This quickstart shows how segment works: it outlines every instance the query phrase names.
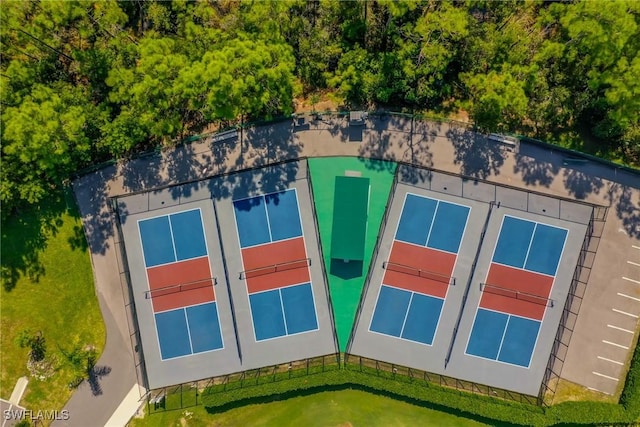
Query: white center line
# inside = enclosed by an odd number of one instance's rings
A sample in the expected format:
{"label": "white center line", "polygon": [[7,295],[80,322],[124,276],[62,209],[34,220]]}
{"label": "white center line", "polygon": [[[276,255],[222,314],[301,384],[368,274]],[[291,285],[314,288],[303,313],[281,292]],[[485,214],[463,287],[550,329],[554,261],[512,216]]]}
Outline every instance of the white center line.
{"label": "white center line", "polygon": [[618,347],[623,349],[628,350],[629,348],[630,347],[619,344],[611,342],[606,340],[602,340],[602,342],[610,345]]}
{"label": "white center line", "polygon": [[633,318],[638,319],[640,316],[623,311],[613,308],[612,310],[615,312],[628,316]]}
{"label": "white center line", "polygon": [[621,293],[618,292],[617,295],[634,300],[638,302],[640,302],[640,298],[638,298],[628,295]]}
{"label": "white center line", "polygon": [[522,269],[526,269],[526,265],[532,244],[532,243],[534,239],[535,233],[538,223],[535,223],[530,242],[529,243],[529,247],[528,245],[527,251],[523,265]]}
{"label": "white center line", "polygon": [[588,390],[589,388],[589,390],[605,394],[610,395],[611,395],[611,393],[605,392],[592,387],[587,387]]}
{"label": "white center line", "polygon": [[609,379],[615,381],[619,381],[619,379],[617,378],[606,375],[593,371],[592,372],[593,374],[601,377]]}
{"label": "white center line", "polygon": [[640,267],[640,263],[636,263],[631,261],[627,261],[627,263],[632,265]]}
{"label": "white center line", "polygon": [[633,331],[616,326],[608,324],[607,326],[610,328],[622,331],[627,333],[634,334],[634,331]]}
{"label": "white center line", "polygon": [[623,276],[622,279],[638,284],[640,284],[640,281],[628,278]]}
{"label": "white center line", "polygon": [[624,363],[620,362],[610,359],[601,356],[597,356],[598,359],[606,361],[622,366],[623,364]]}
{"label": "white center line", "polygon": [[401,338],[405,327],[406,321],[407,320],[409,311],[411,307],[411,303],[414,295],[416,293],[412,292],[410,296],[409,304],[408,304],[406,313],[405,314],[402,326],[401,327],[400,336]]}

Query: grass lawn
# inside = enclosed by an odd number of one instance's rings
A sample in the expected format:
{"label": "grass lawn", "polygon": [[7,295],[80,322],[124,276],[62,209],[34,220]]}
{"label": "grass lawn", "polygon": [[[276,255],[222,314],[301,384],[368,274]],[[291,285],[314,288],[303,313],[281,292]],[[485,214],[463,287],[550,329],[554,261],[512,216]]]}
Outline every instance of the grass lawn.
{"label": "grass lawn", "polygon": [[[61,409],[72,394],[67,384],[76,376],[60,350],[70,351],[75,347],[94,346],[99,356],[102,351],[105,341],[105,330],[95,293],[90,258],[78,213],[68,195],[54,194],[39,205],[3,221],[1,238],[2,256],[2,285],[0,289],[0,348],[0,392],[2,398],[9,398],[17,379],[22,376],[29,376],[29,383],[21,403],[26,408],[34,410],[48,410]],[[46,341],[46,360],[51,362],[51,376],[43,381],[30,376],[26,365],[28,358],[28,349],[19,347],[15,342],[16,336],[24,329],[41,332]]]}
{"label": "grass lawn", "polygon": [[[327,157],[308,159],[314,194],[314,200],[318,217],[318,224],[331,295],[340,350],[344,352],[353,327],[355,315],[378,236],[381,221],[384,214],[395,172],[396,163],[373,160],[365,160],[354,157]],[[361,172],[362,176],[370,179],[370,197],[364,260],[362,263],[352,262],[347,264],[340,261],[331,261],[331,237],[333,221],[333,212],[335,177],[344,175],[345,170]]]}
{"label": "grass lawn", "polygon": [[229,410],[223,413],[209,414],[203,406],[197,406],[185,409],[157,413],[133,420],[129,425],[133,427],[156,426],[160,427],[179,426],[301,426],[309,427],[319,426],[364,426],[368,427],[377,426],[383,427],[394,426],[451,426],[470,427],[487,425],[473,420],[417,406],[404,402],[356,390],[344,390],[340,391],[324,392],[270,403],[249,405]]}

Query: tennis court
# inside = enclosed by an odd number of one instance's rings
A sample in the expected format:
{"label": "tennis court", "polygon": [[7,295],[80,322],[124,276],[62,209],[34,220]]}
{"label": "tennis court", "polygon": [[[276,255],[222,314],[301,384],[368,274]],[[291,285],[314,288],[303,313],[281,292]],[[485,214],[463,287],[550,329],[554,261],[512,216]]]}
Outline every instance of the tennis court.
{"label": "tennis court", "polygon": [[[383,232],[352,338],[347,353],[530,395],[538,395],[544,377],[590,215],[587,211],[568,220],[521,210],[526,193],[504,190],[498,186],[486,186],[433,173],[423,179],[413,180],[421,171],[401,165],[397,185],[388,210],[388,219]],[[565,212],[583,212],[566,205]]]}
{"label": "tennis court", "polygon": [[388,259],[382,266],[385,270],[369,328],[370,331],[428,345],[432,345],[449,287],[455,285],[453,274],[460,245],[471,207],[429,197],[406,193],[397,228]]}
{"label": "tennis court", "polygon": [[528,368],[535,350],[538,335],[546,310],[554,304],[550,297],[556,274],[563,253],[568,230],[539,222],[505,215],[503,219],[485,282],[481,286],[481,295],[466,350],[466,354]]}
{"label": "tennis court", "polygon": [[317,330],[318,324],[310,271],[311,260],[307,255],[296,190],[291,189],[232,201],[233,205],[238,238],[240,246],[243,269],[238,278],[245,280],[253,325],[255,340],[260,341]]}
{"label": "tennis court", "polygon": [[202,218],[201,209],[192,209],[138,220],[138,228],[146,271],[148,289],[145,293],[145,298],[151,300],[160,351],[163,360],[224,348],[214,289],[215,279],[211,271]]}

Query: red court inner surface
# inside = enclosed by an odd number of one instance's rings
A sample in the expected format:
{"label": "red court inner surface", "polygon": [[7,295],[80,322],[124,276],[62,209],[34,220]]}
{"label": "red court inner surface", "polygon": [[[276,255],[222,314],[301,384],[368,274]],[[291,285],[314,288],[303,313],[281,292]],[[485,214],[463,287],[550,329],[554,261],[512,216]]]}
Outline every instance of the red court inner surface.
{"label": "red court inner surface", "polygon": [[164,311],[207,302],[215,301],[215,297],[212,276],[208,257],[204,257],[173,263],[146,269],[154,312]]}
{"label": "red court inner surface", "polygon": [[494,285],[502,289],[486,288],[481,297],[480,307],[539,320],[542,320],[546,307],[546,301],[550,294],[553,285],[554,277],[492,263],[486,280],[487,284]]}
{"label": "red court inner surface", "polygon": [[[457,255],[401,242],[394,241],[390,255],[389,260],[394,266],[388,266],[383,279],[383,284],[438,297],[445,298],[449,285],[448,280],[452,275]],[[435,273],[441,277],[429,277],[429,273]]]}
{"label": "red court inner surface", "polygon": [[283,241],[268,243],[263,245],[242,249],[243,262],[247,284],[248,292],[252,293],[275,289],[286,286],[310,282],[309,268],[306,259],[306,252],[303,237]]}

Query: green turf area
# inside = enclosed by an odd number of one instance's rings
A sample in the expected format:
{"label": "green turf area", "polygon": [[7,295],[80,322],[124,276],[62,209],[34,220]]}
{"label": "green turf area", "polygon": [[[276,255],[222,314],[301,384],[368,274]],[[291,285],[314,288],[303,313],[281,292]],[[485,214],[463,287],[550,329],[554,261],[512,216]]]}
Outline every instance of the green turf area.
{"label": "green turf area", "polygon": [[130,427],[161,426],[296,426],[310,427],[315,426],[378,426],[382,427],[393,426],[453,426],[467,427],[487,425],[470,419],[409,404],[401,401],[356,390],[344,390],[340,391],[325,392],[263,404],[254,404],[232,409],[222,413],[208,414],[204,406],[197,406],[185,409],[157,413],[133,420]]}
{"label": "green turf area", "polygon": [[355,261],[363,261],[364,249],[366,237],[369,200],[369,190],[370,186],[368,178],[343,176],[337,176],[335,180],[334,201],[334,212],[332,229],[331,258]]}
{"label": "green turf area", "polygon": [[[95,292],[90,258],[80,220],[76,210],[66,208],[73,206],[73,202],[61,195],[53,194],[40,204],[2,221],[2,285],[0,289],[1,309],[0,326],[1,340],[0,367],[0,389],[2,398],[9,398],[17,379],[22,376],[28,376],[29,383],[21,404],[34,411],[61,409],[73,392],[68,385],[75,377],[74,369],[64,356],[61,350],[68,352],[76,348],[87,349],[93,346],[99,355],[104,347],[105,331]],[[46,361],[49,365],[50,377],[42,381],[30,376],[26,365],[28,358],[28,349],[19,347],[15,342],[16,336],[25,329],[41,332],[46,342]]]}
{"label": "green turf area", "polygon": [[[380,224],[384,214],[396,167],[396,163],[350,157],[329,157],[325,158],[312,158],[308,160],[313,188],[324,259],[327,270],[340,351],[344,352],[353,326],[355,314],[378,235]],[[370,179],[371,191],[364,257],[363,262],[351,262],[347,263],[337,260],[332,261],[330,249],[333,217],[335,176],[344,176],[346,170],[362,172],[362,176]]]}

